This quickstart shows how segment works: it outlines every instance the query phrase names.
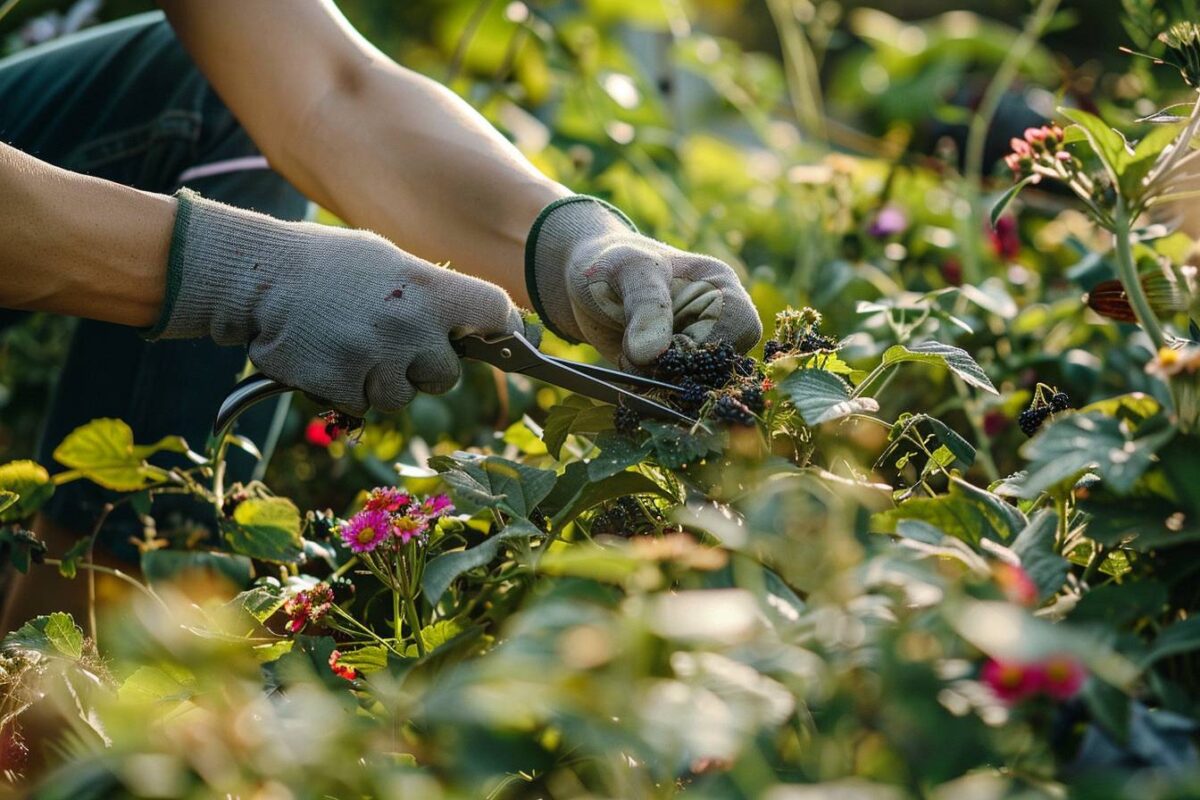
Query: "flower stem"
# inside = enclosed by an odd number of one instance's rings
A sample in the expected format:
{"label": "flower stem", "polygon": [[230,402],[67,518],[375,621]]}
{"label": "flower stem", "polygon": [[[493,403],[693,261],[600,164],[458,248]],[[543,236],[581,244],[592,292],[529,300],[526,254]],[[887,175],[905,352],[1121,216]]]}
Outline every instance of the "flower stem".
{"label": "flower stem", "polygon": [[1114,234],[1118,275],[1131,305],[1140,324],[1152,341],[1156,352],[1165,346],[1165,337],[1161,326],[1149,303],[1138,276],[1137,267],[1132,254],[1131,241],[1132,221],[1123,198],[1118,198],[1115,217]]}

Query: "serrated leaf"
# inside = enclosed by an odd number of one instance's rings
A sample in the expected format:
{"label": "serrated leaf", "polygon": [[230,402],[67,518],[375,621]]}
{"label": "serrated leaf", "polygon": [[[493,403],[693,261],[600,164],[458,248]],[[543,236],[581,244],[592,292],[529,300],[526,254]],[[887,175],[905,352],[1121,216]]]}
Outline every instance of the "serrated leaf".
{"label": "serrated leaf", "polygon": [[1008,541],[1026,527],[1027,521],[1021,512],[997,496],[957,478],[951,478],[949,493],[935,497],[918,497],[906,501],[896,508],[872,516],[871,530],[882,533],[899,533],[898,524],[905,520],[916,520],[932,526],[944,533],[977,547],[984,536],[1000,542]]}
{"label": "serrated leaf", "polygon": [[1001,218],[1008,207],[1024,188],[1037,180],[1039,176],[1035,175],[1030,175],[1021,180],[1008,189],[1001,195],[993,206],[990,213],[990,221],[993,228],[997,226]]}
{"label": "serrated leaf", "polygon": [[187,446],[180,437],[167,437],[151,445],[135,446],[132,429],[123,420],[108,418],[94,420],[72,431],[54,451],[54,459],[97,484],[116,491],[135,491],[166,480],[167,471],[144,462],[146,458],[159,451],[187,453]]}
{"label": "serrated leaf", "polygon": [[815,426],[857,413],[872,413],[879,410],[878,402],[872,398],[864,397],[852,398],[849,385],[837,375],[818,369],[805,369],[792,373],[779,385],[779,389],[790,399],[807,426]]}
{"label": "serrated leaf", "polygon": [[674,424],[646,421],[641,425],[650,435],[650,439],[656,459],[660,465],[669,469],[678,469],[719,449],[719,436],[715,433],[704,430],[690,431]]}
{"label": "serrated leaf", "polygon": [[1058,518],[1054,511],[1044,510],[1032,519],[1027,527],[1018,534],[1012,545],[1012,551],[1020,558],[1021,565],[1037,587],[1039,601],[1044,601],[1058,592],[1064,584],[1070,563],[1054,550]]}
{"label": "serrated leaf", "polygon": [[27,622],[19,629],[6,635],[2,644],[4,650],[30,650],[49,657],[64,657],[75,661],[81,657],[83,648],[83,633],[75,624],[71,615],[63,612],[55,612],[49,615],[39,616]]}
{"label": "serrated leaf", "polygon": [[1175,435],[1174,429],[1168,427],[1150,431],[1147,435],[1134,438],[1123,429],[1120,421],[1101,412],[1092,412],[1070,414],[1050,424],[1022,447],[1022,455],[1030,461],[1027,475],[1022,485],[1021,497],[1030,499],[1055,486],[1072,483],[1087,470],[1095,470],[1112,490],[1119,494],[1127,493],[1152,462],[1154,453]]}
{"label": "serrated leaf", "polygon": [[527,520],[522,519],[514,521],[479,544],[465,550],[449,552],[438,556],[427,563],[422,578],[422,590],[428,602],[435,606],[455,579],[467,571],[487,565],[499,554],[502,545],[507,541],[543,537],[543,532]]}
{"label": "serrated leaf", "polygon": [[910,346],[894,345],[885,352],[882,360],[884,364],[915,362],[945,367],[958,376],[966,383],[994,394],[999,394],[988,377],[971,355],[961,348],[932,341]]}
{"label": "serrated leaf", "polygon": [[79,561],[88,553],[93,537],[86,536],[77,540],[60,559],[59,572],[62,576],[72,580],[76,576]]}
{"label": "serrated leaf", "polygon": [[298,509],[291,500],[279,497],[246,499],[235,508],[232,520],[222,520],[221,526],[226,540],[234,552],[251,558],[278,563],[297,563],[303,555],[303,543],[301,537],[301,516]]}
{"label": "serrated leaf", "polygon": [[543,428],[543,441],[549,453],[557,459],[561,457],[561,449],[568,435],[575,433],[596,433],[612,429],[613,425],[612,419],[613,411],[611,406],[598,405],[587,399],[573,394],[564,402],[551,408],[548,412]]}
{"label": "serrated leaf", "polygon": [[247,612],[259,622],[264,622],[277,612],[283,605],[286,600],[286,595],[282,587],[277,584],[269,584],[257,586],[239,593],[231,600],[230,604]]}
{"label": "serrated leaf", "polygon": [[383,670],[387,667],[387,649],[382,645],[371,645],[351,650],[339,651],[338,665],[352,668],[361,674],[369,674]]}
{"label": "serrated leaf", "polygon": [[1124,137],[1098,117],[1080,109],[1060,108],[1060,113],[1078,125],[1107,171],[1114,185],[1120,185],[1120,180],[1133,155]]}
{"label": "serrated leaf", "polygon": [[535,468],[495,456],[482,458],[443,458],[430,460],[430,465],[439,471],[451,489],[459,508],[471,512],[486,508],[499,508],[519,517],[527,517],[554,487],[556,476],[553,471]]}
{"label": "serrated leaf", "polygon": [[623,471],[629,467],[646,459],[653,450],[653,443],[649,440],[642,442],[636,442],[628,437],[611,432],[604,432],[597,438],[596,445],[600,450],[599,454],[588,462],[587,471],[590,480],[598,481]]}
{"label": "serrated leaf", "polygon": [[0,502],[0,523],[19,521],[30,516],[53,495],[55,487],[46,469],[32,460],[21,460],[0,465],[0,489],[9,494],[15,495],[15,499],[7,504]]}
{"label": "serrated leaf", "polygon": [[[427,655],[432,653],[464,632],[466,628],[458,619],[441,620],[423,628],[420,633]],[[406,657],[417,658],[419,653],[415,643],[407,646],[403,652]]]}

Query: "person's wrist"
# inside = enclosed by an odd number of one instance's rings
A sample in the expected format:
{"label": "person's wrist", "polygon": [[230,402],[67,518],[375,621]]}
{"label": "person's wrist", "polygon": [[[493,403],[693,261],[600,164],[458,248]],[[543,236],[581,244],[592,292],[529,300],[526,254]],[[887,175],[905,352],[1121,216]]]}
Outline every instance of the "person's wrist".
{"label": "person's wrist", "polygon": [[574,316],[568,292],[568,270],[576,258],[599,249],[598,243],[607,237],[636,233],[636,226],[624,213],[606,201],[586,195],[571,195],[548,204],[533,223],[526,241],[525,262],[526,287],[534,309],[550,332],[570,341],[581,341],[585,338]]}

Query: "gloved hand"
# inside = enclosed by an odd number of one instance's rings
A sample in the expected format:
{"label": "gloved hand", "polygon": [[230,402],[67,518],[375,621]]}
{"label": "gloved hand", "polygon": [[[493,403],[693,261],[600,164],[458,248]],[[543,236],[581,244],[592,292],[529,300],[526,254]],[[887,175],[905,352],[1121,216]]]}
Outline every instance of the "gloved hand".
{"label": "gloved hand", "polygon": [[718,259],[682,251],[639,234],[625,215],[605,202],[587,196],[571,196],[547,205],[533,226],[526,243],[526,281],[535,308],[548,328],[567,339],[592,343],[608,360],[624,368],[648,367],[670,344],[673,333],[683,333],[698,342],[717,339],[727,340],[741,352],[749,350],[762,336],[762,326],[752,302],[732,269]]}
{"label": "gloved hand", "polygon": [[249,359],[269,377],[329,402],[339,410],[361,417],[369,407],[391,412],[407,404],[418,390],[434,393],[448,391],[459,378],[460,363],[450,341],[465,334],[522,331],[521,316],[502,288],[434,265],[401,250],[376,234],[309,223],[291,223],[201,198],[188,190],[181,190],[169,261],[167,293],[159,323],[146,334],[149,338],[185,338],[209,336],[221,345],[248,345]]}

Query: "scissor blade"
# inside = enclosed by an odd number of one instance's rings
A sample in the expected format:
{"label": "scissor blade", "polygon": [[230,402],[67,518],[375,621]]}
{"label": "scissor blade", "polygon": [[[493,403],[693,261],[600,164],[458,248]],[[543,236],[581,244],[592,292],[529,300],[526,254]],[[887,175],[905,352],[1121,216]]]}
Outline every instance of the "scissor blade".
{"label": "scissor blade", "polygon": [[696,420],[667,406],[599,379],[591,377],[567,365],[547,359],[520,371],[526,375],[559,386],[581,395],[613,405],[620,405],[633,409],[643,416],[664,420],[689,426],[695,424]]}

